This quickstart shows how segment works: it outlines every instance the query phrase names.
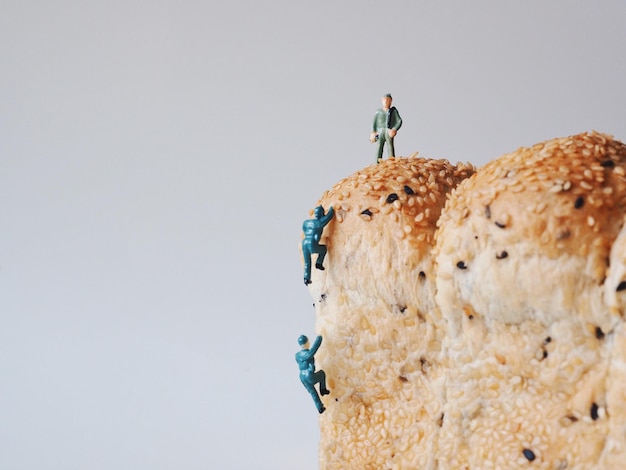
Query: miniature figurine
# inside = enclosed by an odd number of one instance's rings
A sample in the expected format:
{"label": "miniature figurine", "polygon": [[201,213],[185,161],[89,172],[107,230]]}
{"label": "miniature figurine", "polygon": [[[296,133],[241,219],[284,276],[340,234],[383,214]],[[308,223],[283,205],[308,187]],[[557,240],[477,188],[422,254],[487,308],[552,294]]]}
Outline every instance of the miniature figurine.
{"label": "miniature figurine", "polygon": [[324,209],[321,205],[315,208],[314,213],[315,219],[304,220],[302,228],[304,233],[304,238],[302,242],[302,250],[304,258],[304,282],[306,286],[311,283],[310,277],[311,275],[311,256],[314,252],[318,254],[317,260],[315,265],[317,269],[324,271],[323,262],[327,252],[327,247],[319,243],[324,228],[334,216],[334,210],[331,205],[326,215]]}
{"label": "miniature figurine", "polygon": [[309,350],[309,341],[306,335],[302,335],[298,338],[298,342],[302,349],[294,355],[299,366],[300,372],[300,377],[301,381],[313,399],[320,414],[324,412],[325,408],[315,387],[315,384],[319,383],[320,393],[323,397],[331,392],[326,388],[326,373],[322,370],[315,371],[315,365],[314,356],[321,344],[322,340],[321,336],[318,335],[313,345]]}
{"label": "miniature figurine", "polygon": [[378,142],[377,155],[377,164],[382,160],[383,148],[386,142],[388,145],[388,157],[395,157],[394,138],[402,124],[402,120],[396,108],[392,106],[392,98],[391,94],[387,94],[382,97],[382,107],[376,111],[373,121],[372,132],[370,135],[370,141],[373,143]]}

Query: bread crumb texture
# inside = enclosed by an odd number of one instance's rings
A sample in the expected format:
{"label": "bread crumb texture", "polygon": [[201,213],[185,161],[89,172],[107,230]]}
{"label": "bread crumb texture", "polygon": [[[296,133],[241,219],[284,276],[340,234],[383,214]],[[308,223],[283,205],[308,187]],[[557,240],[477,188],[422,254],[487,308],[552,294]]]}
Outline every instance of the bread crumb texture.
{"label": "bread crumb texture", "polygon": [[318,201],[326,208],[332,204],[337,214],[325,230],[323,241],[329,247],[324,271],[314,270],[309,288],[316,305],[317,330],[325,339],[317,355],[319,368],[325,369],[331,394],[325,398],[326,412],[320,416],[320,469],[587,469],[622,468],[626,459],[626,332],[624,324],[626,292],[626,146],[608,135],[591,132],[544,142],[504,155],[477,170],[470,164],[451,165],[448,161],[413,157],[389,159],[367,167],[335,185]]}

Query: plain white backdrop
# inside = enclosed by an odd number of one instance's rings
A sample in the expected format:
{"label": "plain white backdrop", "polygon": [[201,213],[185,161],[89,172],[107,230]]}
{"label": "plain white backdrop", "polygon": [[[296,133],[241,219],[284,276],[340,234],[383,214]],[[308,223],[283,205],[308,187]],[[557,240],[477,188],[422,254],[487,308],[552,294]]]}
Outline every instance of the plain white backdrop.
{"label": "plain white backdrop", "polygon": [[383,94],[390,92],[405,122],[396,139],[397,153],[483,164],[521,146],[594,129],[626,140],[626,2],[621,0],[477,1],[215,1],[169,0],[50,1],[4,0],[0,5],[0,468],[10,470],[90,470],[184,469],[283,470],[317,468],[318,415],[299,379],[294,356],[299,334],[315,334],[312,300],[303,284],[299,250],[301,224],[325,189],[375,160],[375,148],[368,140],[372,118]]}

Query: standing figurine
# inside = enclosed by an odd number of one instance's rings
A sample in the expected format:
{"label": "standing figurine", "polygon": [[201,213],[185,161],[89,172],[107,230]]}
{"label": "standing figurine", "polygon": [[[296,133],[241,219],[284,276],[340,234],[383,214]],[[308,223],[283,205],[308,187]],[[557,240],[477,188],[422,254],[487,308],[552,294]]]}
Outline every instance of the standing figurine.
{"label": "standing figurine", "polygon": [[320,393],[323,397],[331,392],[326,388],[326,373],[322,370],[315,371],[315,365],[314,356],[321,344],[322,340],[321,336],[318,335],[313,345],[309,350],[309,341],[306,335],[302,335],[298,338],[298,342],[302,349],[294,355],[299,366],[300,372],[300,377],[301,381],[313,399],[320,414],[324,412],[325,408],[315,388],[315,384],[319,383]]}
{"label": "standing figurine", "polygon": [[376,111],[373,121],[372,130],[370,137],[372,143],[378,142],[377,157],[377,164],[382,160],[383,148],[386,142],[388,145],[388,157],[395,157],[394,138],[402,124],[402,120],[396,108],[392,106],[392,98],[391,94],[387,94],[382,97],[382,107]]}
{"label": "standing figurine", "polygon": [[304,282],[306,286],[311,283],[310,277],[311,275],[311,255],[315,253],[319,254],[315,265],[317,269],[324,271],[323,262],[327,252],[327,247],[319,243],[324,228],[334,216],[334,210],[331,205],[326,215],[324,209],[321,205],[315,208],[314,213],[315,218],[306,220],[303,223],[302,229],[304,233],[304,238],[302,242],[302,250],[304,258]]}

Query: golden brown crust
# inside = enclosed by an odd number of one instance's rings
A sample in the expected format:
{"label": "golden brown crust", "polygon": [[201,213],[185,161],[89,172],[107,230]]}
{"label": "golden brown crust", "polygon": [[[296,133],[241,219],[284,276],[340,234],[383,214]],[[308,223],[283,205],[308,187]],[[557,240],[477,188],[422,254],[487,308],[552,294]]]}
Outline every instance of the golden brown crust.
{"label": "golden brown crust", "polygon": [[[326,208],[333,206],[336,212],[335,218],[324,232],[324,239],[328,245],[328,259],[335,275],[333,281],[339,287],[354,285],[357,279],[347,273],[340,273],[336,270],[342,266],[355,266],[355,259],[376,268],[376,272],[370,269],[358,278],[358,289],[370,289],[371,295],[383,291],[394,291],[403,283],[398,280],[399,275],[408,279],[417,268],[416,276],[431,269],[429,264],[437,221],[446,201],[448,193],[462,180],[473,174],[474,170],[470,164],[451,165],[447,160],[439,160],[412,157],[384,159],[380,164],[371,165],[341,181],[323,195],[319,202]],[[314,285],[316,276],[324,277],[324,273],[313,273]]]}
{"label": "golden brown crust", "polygon": [[470,164],[451,165],[447,160],[437,160],[421,158],[390,158],[378,164],[371,165],[341,181],[323,195],[319,203],[325,205],[334,205],[337,212],[337,222],[341,223],[351,215],[358,215],[360,220],[368,222],[379,217],[386,217],[386,221],[395,228],[391,235],[404,239],[419,249],[423,243],[432,244],[436,222],[445,203],[449,192],[461,181],[474,173],[474,167]]}
{"label": "golden brown crust", "polygon": [[479,173],[464,183],[457,193],[450,198],[449,208],[442,217],[441,225],[452,219],[457,221],[473,212],[478,212],[488,224],[501,225],[511,242],[530,239],[538,241],[538,249],[548,256],[553,257],[569,254],[587,255],[592,247],[601,247],[606,254],[622,223],[621,216],[626,198],[626,146],[608,135],[592,132],[548,141],[504,155],[481,168]]}
{"label": "golden brown crust", "polygon": [[439,222],[441,229],[437,232],[436,256],[438,260],[439,296],[445,306],[459,296],[458,302],[508,322],[520,322],[530,313],[542,315],[546,324],[582,308],[580,293],[589,293],[594,286],[597,290],[582,303],[589,303],[584,310],[594,311],[598,322],[602,314],[600,286],[607,275],[609,251],[622,224],[622,216],[626,206],[626,146],[606,135],[593,132],[549,141],[505,155],[491,162],[461,184],[452,194]]}

